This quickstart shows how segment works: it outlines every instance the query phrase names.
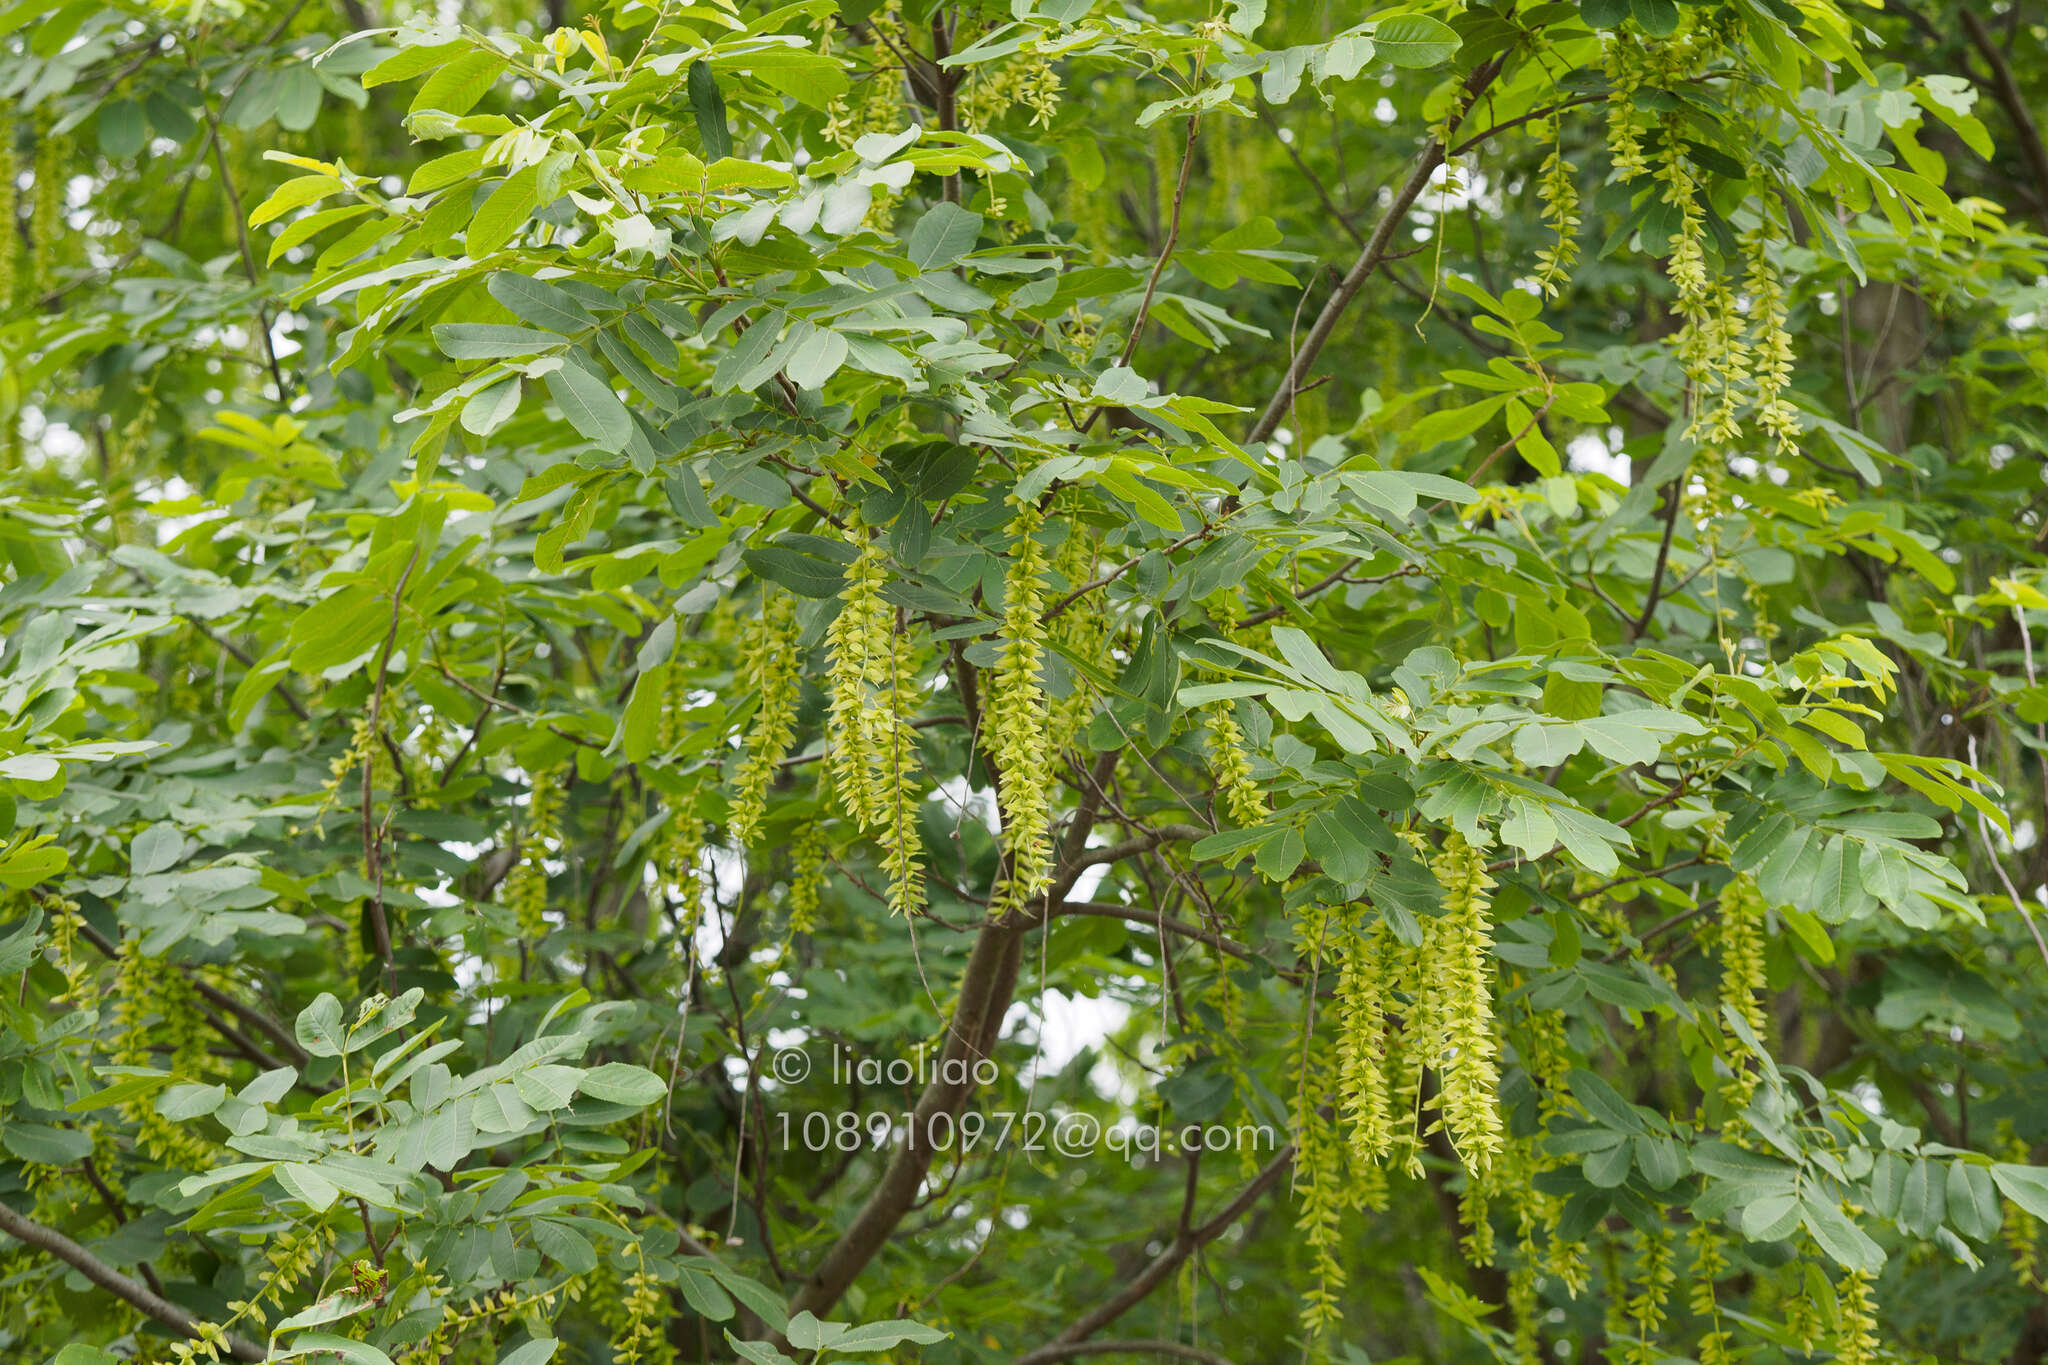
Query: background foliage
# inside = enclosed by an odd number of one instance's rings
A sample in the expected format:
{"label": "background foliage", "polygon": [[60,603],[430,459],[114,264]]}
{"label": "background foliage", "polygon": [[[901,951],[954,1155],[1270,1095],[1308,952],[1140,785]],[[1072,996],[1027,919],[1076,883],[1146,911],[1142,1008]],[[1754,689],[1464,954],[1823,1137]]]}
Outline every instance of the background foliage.
{"label": "background foliage", "polygon": [[[868,1357],[1047,1362],[1100,1352],[1243,1361],[2040,1361],[2048,1351],[2037,1220],[2048,1215],[2048,972],[2044,512],[2048,11],[2028,0],[1594,0],[1341,7],[1049,0],[549,5],[20,2],[3,11],[0,326],[0,966],[19,983],[0,1010],[0,1352],[12,1360],[648,1361]],[[1063,1153],[1003,1115],[1229,1130],[1220,1150]],[[909,1084],[845,1079],[855,1058],[919,1064]]]}

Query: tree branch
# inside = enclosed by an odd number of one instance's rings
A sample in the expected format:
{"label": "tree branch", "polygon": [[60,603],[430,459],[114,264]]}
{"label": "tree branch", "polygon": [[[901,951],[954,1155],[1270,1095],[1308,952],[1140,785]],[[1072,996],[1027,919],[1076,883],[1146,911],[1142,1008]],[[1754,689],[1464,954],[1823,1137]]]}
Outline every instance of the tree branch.
{"label": "tree branch", "polygon": [[[384,831],[374,826],[373,813],[375,764],[367,753],[361,758],[360,804],[361,837],[366,874],[374,889],[370,905],[371,928],[376,950],[383,965],[387,992],[395,993],[395,963],[387,913],[384,902],[384,876],[381,844]],[[401,623],[404,594],[410,578],[422,556],[422,548],[417,545],[393,588],[390,621],[378,661],[375,688],[367,719],[369,734],[378,734],[390,660]]]}
{"label": "tree branch", "polygon": [[992,920],[980,929],[964,973],[941,1057],[907,1122],[907,1132],[866,1203],[798,1290],[790,1305],[790,1313],[826,1314],[888,1240],[914,1203],[936,1150],[931,1139],[937,1115],[955,1116],[974,1090],[972,1061],[988,1055],[1008,1007],[1017,972],[1024,925]]}
{"label": "tree branch", "polygon": [[1197,1347],[1166,1339],[1114,1339],[1094,1342],[1075,1342],[1041,1348],[1029,1357],[1043,1362],[1058,1361],[1077,1357],[1119,1354],[1146,1355],[1168,1355],[1199,1362],[1203,1365],[1234,1365],[1227,1357]]}
{"label": "tree branch", "polygon": [[2048,151],[2024,93],[2020,90],[2005,54],[1969,4],[1957,6],[1957,13],[1971,41],[1990,67],[1994,95],[2007,115],[2031,170],[2043,221],[2048,223]]}
{"label": "tree branch", "polygon": [[1050,1365],[1076,1354],[1071,1348],[1120,1317],[1171,1276],[1187,1258],[1220,1235],[1245,1214],[1290,1167],[1297,1147],[1290,1141],[1272,1158],[1219,1214],[1176,1238],[1112,1297],[1074,1321],[1052,1341],[1019,1357],[1013,1365]]}
{"label": "tree branch", "polygon": [[1202,942],[1248,963],[1261,963],[1261,959],[1245,944],[1189,923],[1138,907],[1104,903],[1067,901],[1053,907],[1052,918],[1076,916],[1120,919],[1149,926],[1157,930]]}
{"label": "tree branch", "polygon": [[[1433,139],[1377,224],[1364,249],[1320,311],[1265,410],[1246,438],[1245,445],[1267,441],[1279,427],[1306,375],[1333,334],[1339,319],[1370,277],[1386,258],[1394,235],[1435,171],[1445,160],[1446,148],[1442,141]],[[1505,56],[1486,61],[1466,79],[1462,104],[1466,110],[1500,73]],[[1462,108],[1446,131],[1453,131],[1463,120]]]}
{"label": "tree branch", "polygon": [[[182,1333],[189,1338],[197,1336],[202,1323],[194,1315],[91,1255],[85,1248],[64,1235],[0,1204],[0,1230],[28,1245],[44,1251],[69,1265],[94,1283],[152,1319]],[[261,1347],[233,1333],[225,1333],[226,1348],[236,1359],[256,1365],[266,1359],[266,1352]]]}

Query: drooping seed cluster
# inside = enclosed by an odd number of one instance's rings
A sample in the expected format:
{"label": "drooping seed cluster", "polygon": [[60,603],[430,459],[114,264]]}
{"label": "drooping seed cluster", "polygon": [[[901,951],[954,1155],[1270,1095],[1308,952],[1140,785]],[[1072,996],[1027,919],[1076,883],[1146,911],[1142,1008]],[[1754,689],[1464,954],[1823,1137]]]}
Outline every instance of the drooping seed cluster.
{"label": "drooping seed cluster", "polygon": [[995,899],[1002,908],[1020,907],[1044,891],[1051,881],[1050,808],[1054,756],[1049,740],[1048,699],[1041,680],[1045,654],[1044,550],[1036,538],[1043,519],[1035,504],[1021,503],[1011,523],[1012,545],[1005,574],[1003,646],[991,684],[985,715],[986,746],[995,756],[999,772],[998,793],[1002,816],[1001,845],[1009,860],[1007,876]]}
{"label": "drooping seed cluster", "polygon": [[744,754],[733,779],[734,792],[728,826],[732,839],[743,847],[751,846],[758,836],[770,786],[794,739],[800,687],[800,659],[797,652],[798,632],[794,601],[785,593],[772,594],[748,631],[740,665],[740,676],[758,680],[758,704],[746,740]]}
{"label": "drooping seed cluster", "polygon": [[872,834],[883,849],[892,909],[908,914],[923,906],[922,839],[918,826],[920,765],[910,717],[917,703],[916,672],[907,635],[883,593],[887,580],[885,552],[878,542],[854,536],[861,547],[846,574],[841,611],[826,634],[830,654],[828,739],[832,780],[844,810],[863,832]]}

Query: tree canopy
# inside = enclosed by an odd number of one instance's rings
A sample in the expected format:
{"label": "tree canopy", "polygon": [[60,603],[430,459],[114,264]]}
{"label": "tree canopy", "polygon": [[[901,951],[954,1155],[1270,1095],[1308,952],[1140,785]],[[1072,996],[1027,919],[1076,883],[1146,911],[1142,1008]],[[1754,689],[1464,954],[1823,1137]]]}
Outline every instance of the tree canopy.
{"label": "tree canopy", "polygon": [[1207,1362],[1988,1362],[2048,1360],[2041,1221],[2048,1218],[2048,480],[2048,7],[2033,0],[1417,0],[1380,7],[1116,0],[651,0],[523,6],[492,0],[22,0],[0,11],[0,301],[0,969],[0,1359],[29,1362],[341,1360],[345,1365],[1167,1359]]}

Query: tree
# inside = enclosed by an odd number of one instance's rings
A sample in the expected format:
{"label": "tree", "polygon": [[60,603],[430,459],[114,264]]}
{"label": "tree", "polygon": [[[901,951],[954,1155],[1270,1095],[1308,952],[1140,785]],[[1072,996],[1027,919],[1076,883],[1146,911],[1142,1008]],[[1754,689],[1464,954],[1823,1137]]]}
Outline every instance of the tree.
{"label": "tree", "polygon": [[79,1],[7,9],[0,469],[0,965],[18,981],[0,1032],[0,1348],[9,1360],[679,1361],[1196,1359],[2037,1362],[2048,1356],[2038,1220],[2048,1216],[2048,1011],[2044,469],[2047,13],[2040,4],[1435,0],[1384,9],[896,0],[530,6]]}

